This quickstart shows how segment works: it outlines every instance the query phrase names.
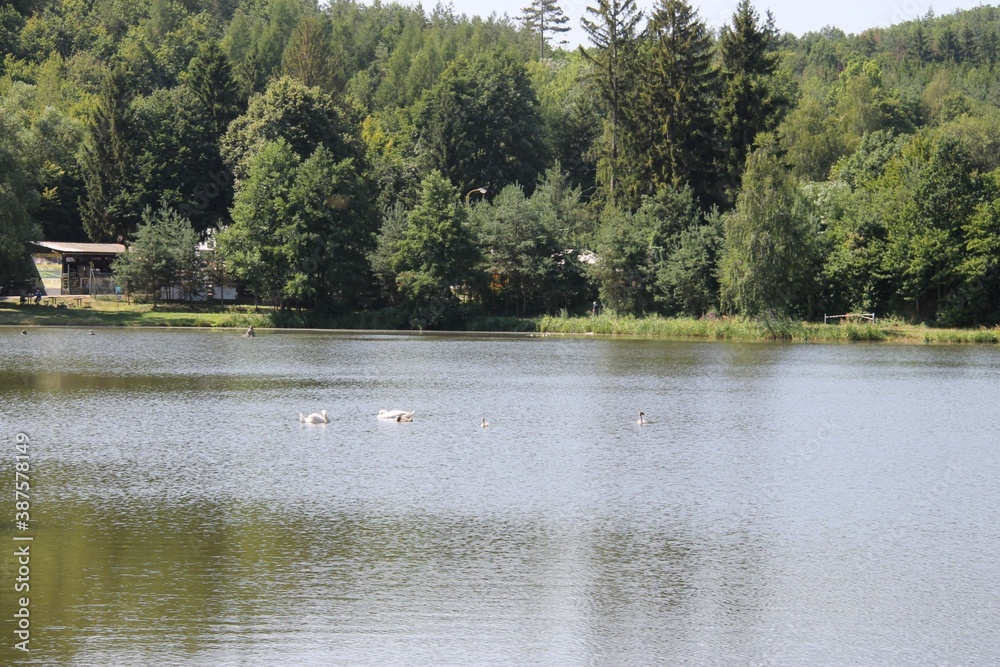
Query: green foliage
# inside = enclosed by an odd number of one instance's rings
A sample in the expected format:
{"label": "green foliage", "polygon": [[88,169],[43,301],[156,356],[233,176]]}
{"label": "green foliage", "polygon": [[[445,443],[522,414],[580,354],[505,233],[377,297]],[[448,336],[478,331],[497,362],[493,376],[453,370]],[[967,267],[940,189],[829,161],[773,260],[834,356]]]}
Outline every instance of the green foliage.
{"label": "green foliage", "polygon": [[719,106],[719,122],[723,154],[723,171],[729,174],[729,188],[734,191],[738,189],[747,155],[759,133],[774,131],[790,102],[783,95],[774,78],[777,66],[777,55],[770,49],[777,36],[773,17],[769,11],[766,24],[758,25],[758,16],[748,0],[741,0],[734,15],[732,28],[726,26],[721,36],[719,47],[723,63],[723,90]]}
{"label": "green foliage", "polygon": [[160,300],[161,290],[171,287],[179,287],[183,298],[190,299],[204,290],[204,265],[197,252],[198,238],[190,222],[168,206],[162,205],[157,210],[147,207],[125,254],[116,259],[113,269],[116,280],[125,286],[129,292],[151,295],[154,306]]}
{"label": "green foliage", "polygon": [[507,185],[516,183],[527,189],[532,187],[545,162],[544,148],[540,143],[542,128],[537,101],[524,68],[505,53],[482,54],[472,60],[458,59],[446,70],[438,84],[424,95],[416,112],[417,150],[423,172],[438,170],[464,191],[485,186],[490,193],[497,193]]}
{"label": "green foliage", "polygon": [[459,201],[458,193],[439,172],[433,172],[423,180],[419,203],[409,214],[407,227],[402,237],[396,244],[391,263],[401,293],[412,303],[427,309],[423,318],[427,326],[441,325],[452,314],[458,303],[458,298],[474,280],[474,267],[479,258],[479,252],[465,223],[467,212]]}
{"label": "green foliage", "polygon": [[398,305],[401,297],[397,289],[396,280],[396,272],[393,266],[393,259],[397,251],[398,245],[402,240],[409,224],[408,212],[402,202],[396,202],[393,206],[386,210],[376,240],[374,250],[369,254],[368,259],[372,270],[385,298]]}
{"label": "green foliage", "polygon": [[331,97],[317,88],[309,88],[294,79],[282,77],[270,84],[265,92],[251,99],[247,111],[232,122],[221,141],[221,152],[225,162],[240,180],[246,177],[250,163],[263,146],[282,138],[299,159],[305,159],[321,144],[339,159],[356,156],[356,145],[341,111]]}
{"label": "green foliage", "polygon": [[126,174],[126,187],[131,201],[144,208],[162,201],[185,215],[200,234],[217,226],[224,218],[231,201],[231,178],[221,161],[215,136],[214,121],[200,100],[185,86],[168,89],[160,89],[148,96],[135,99],[131,105],[129,125],[133,140],[129,152],[134,158]]}
{"label": "green foliage", "polygon": [[706,304],[701,301],[697,285],[698,275],[713,272],[714,253],[710,251],[710,234],[701,231],[701,217],[691,189],[664,188],[654,197],[647,197],[638,211],[632,214],[613,208],[606,209],[596,239],[597,262],[590,272],[599,287],[600,298],[605,307],[619,313],[639,314],[661,310],[676,312],[683,310],[700,311]]}
{"label": "green foliage", "polygon": [[184,79],[187,85],[200,101],[211,120],[211,125],[215,140],[221,137],[229,123],[238,115],[240,109],[237,89],[229,62],[216,40],[208,40],[202,44],[196,57],[192,58],[188,66]]}
{"label": "green foliage", "polygon": [[26,242],[39,239],[40,229],[29,213],[39,197],[34,187],[37,168],[29,151],[31,140],[23,118],[4,104],[0,108],[0,135],[5,138],[0,144],[0,289],[6,290],[12,283],[25,279],[25,264],[28,260]]}
{"label": "green foliage", "polygon": [[131,236],[134,222],[138,215],[138,207],[128,187],[129,173],[133,163],[133,139],[131,134],[127,74],[118,68],[106,75],[101,87],[96,108],[89,125],[89,133],[80,157],[81,168],[86,188],[86,194],[81,207],[83,222],[89,236],[96,241],[110,240],[122,242]]}
{"label": "green foliage", "polygon": [[41,236],[35,235],[35,241],[42,238],[84,242],[87,238],[79,219],[78,199],[83,192],[83,184],[77,158],[84,132],[83,124],[71,118],[55,107],[44,104],[39,86],[16,82],[0,99],[0,103],[13,127],[17,128],[13,135],[11,150],[16,152],[19,145],[26,161],[22,166],[23,173],[14,177],[32,185],[37,194],[30,195],[29,215],[41,226]]}
{"label": "green foliage", "polygon": [[[990,324],[998,320],[996,186],[990,173],[1000,169],[1000,8],[987,6],[849,35],[833,27],[799,37],[778,33],[775,20],[742,0],[716,41],[686,0],[657,0],[648,26],[632,0],[595,0],[583,21],[589,48],[568,52],[547,43],[561,26],[557,4],[540,0],[528,8],[527,22],[457,15],[453,9],[333,0],[142,0],[20,0],[0,8],[0,114],[4,115],[2,269],[8,282],[27,240],[128,240],[145,206],[171,205],[207,237],[224,227],[233,263],[263,299],[285,305],[321,305],[329,322],[354,308],[391,303],[384,321],[410,318],[415,325],[458,325],[458,316],[582,309],[599,292],[606,305],[624,312],[706,313],[719,306],[719,254],[735,259],[748,238],[767,238],[748,255],[755,270],[722,291],[731,307],[738,293],[742,309],[804,314],[855,308],[939,323]],[[416,233],[412,221],[466,216],[465,194],[481,187],[489,192],[473,195],[473,259],[462,276],[441,277],[439,260],[405,266],[395,262],[404,246],[413,262],[443,241]],[[455,188],[435,209],[424,199],[426,180],[437,169]],[[747,156],[757,136],[775,131],[781,148]],[[772,320],[775,336],[796,335],[784,320]],[[506,284],[491,291],[487,274],[505,277]],[[383,211],[383,229],[376,236],[374,210]],[[756,178],[746,185],[743,170],[756,164]],[[579,257],[598,260],[581,272]]]}
{"label": "green foliage", "polygon": [[780,155],[780,147],[773,135],[759,135],[757,146],[749,158],[735,211],[725,217],[725,237],[721,265],[721,299],[726,309],[748,316],[784,316],[805,308],[819,253],[812,221],[803,209],[797,184]]}
{"label": "green foliage", "polygon": [[710,34],[691,6],[683,0],[661,0],[654,8],[647,28],[640,69],[644,74],[639,84],[638,103],[631,111],[630,125],[635,128],[629,140],[631,169],[628,188],[636,195],[649,195],[666,186],[681,187],[690,186],[701,204],[706,207],[719,199],[719,180],[716,171],[716,129],[714,111],[718,101],[718,73],[713,64],[713,46]]}
{"label": "green foliage", "polygon": [[265,144],[256,152],[247,168],[247,177],[236,191],[232,212],[232,224],[220,232],[218,238],[219,246],[231,274],[248,286],[255,295],[271,303],[280,302],[294,269],[294,252],[297,242],[293,235],[294,225],[288,210],[288,199],[300,160],[288,143],[283,138]]}
{"label": "green foliage", "polygon": [[284,296],[299,302],[315,304],[325,311],[337,312],[364,306],[371,286],[370,272],[366,257],[374,246],[374,214],[369,204],[368,193],[353,159],[337,161],[326,147],[322,145],[298,167],[288,195],[288,209],[294,228],[291,235],[294,244],[292,272],[283,291]]}
{"label": "green foliage", "polygon": [[528,65],[532,86],[537,93],[544,129],[542,141],[551,148],[553,159],[572,183],[591,195],[596,185],[596,167],[593,152],[594,143],[598,140],[603,121],[599,100],[595,98],[593,89],[586,75],[590,69],[585,58],[575,51],[569,54],[561,53],[562,57],[551,57]]}
{"label": "green foliage", "polygon": [[329,22],[322,16],[307,15],[300,19],[285,47],[282,58],[282,70],[284,74],[299,81],[307,87],[317,87],[327,91],[340,86],[334,66]]}
{"label": "green foliage", "polygon": [[491,277],[490,291],[503,306],[504,311],[517,315],[539,310],[543,299],[546,280],[554,271],[557,246],[550,233],[543,227],[537,211],[532,208],[519,186],[509,185],[491,203],[474,208],[472,226],[477,229],[479,245],[483,250],[482,270]]}
{"label": "green foliage", "polygon": [[656,284],[660,301],[667,311],[696,316],[701,316],[713,311],[718,307],[718,295],[719,289],[717,270],[724,237],[721,218],[716,212],[703,224],[690,224],[677,235],[673,244],[673,249],[657,269]]}
{"label": "green foliage", "polygon": [[639,43],[637,37],[638,25],[643,17],[634,0],[598,0],[597,7],[588,6],[586,11],[595,18],[584,16],[580,22],[595,50],[591,52],[581,46],[580,51],[594,67],[592,78],[598,94],[608,109],[608,124],[606,156],[606,176],[603,180],[606,187],[609,200],[616,204],[617,175],[621,168],[619,164],[619,139],[627,114],[628,105],[633,99],[636,87],[639,63],[637,57]]}

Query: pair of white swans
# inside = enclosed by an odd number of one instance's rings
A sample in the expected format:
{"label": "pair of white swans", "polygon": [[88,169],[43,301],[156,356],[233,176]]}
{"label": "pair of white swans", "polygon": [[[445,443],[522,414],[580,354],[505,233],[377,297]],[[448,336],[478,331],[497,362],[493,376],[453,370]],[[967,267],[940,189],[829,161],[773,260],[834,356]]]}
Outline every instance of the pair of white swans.
{"label": "pair of white swans", "polygon": [[[393,410],[383,410],[379,410],[378,417],[381,420],[403,422],[412,422],[415,411]],[[299,422],[311,424],[327,424],[331,421],[325,409],[318,413],[313,413],[306,416],[299,412]]]}

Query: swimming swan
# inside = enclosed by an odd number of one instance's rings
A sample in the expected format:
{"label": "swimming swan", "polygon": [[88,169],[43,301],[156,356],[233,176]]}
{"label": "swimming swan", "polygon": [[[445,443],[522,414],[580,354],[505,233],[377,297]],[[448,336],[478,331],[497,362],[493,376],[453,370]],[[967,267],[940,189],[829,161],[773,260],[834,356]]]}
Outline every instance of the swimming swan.
{"label": "swimming swan", "polygon": [[327,415],[327,411],[325,409],[318,413],[313,413],[307,416],[303,416],[303,414],[299,412],[299,421],[304,423],[315,424],[323,424],[330,423],[330,419]]}
{"label": "swimming swan", "polygon": [[484,418],[482,420],[481,427],[484,428],[488,427],[489,426],[489,422]]}
{"label": "swimming swan", "polygon": [[646,419],[644,413],[645,412],[640,411],[639,416],[639,418],[636,423],[640,425],[644,425],[652,423],[650,420]]}
{"label": "swimming swan", "polygon": [[403,417],[408,421],[412,421],[412,417],[416,411],[394,410],[389,410],[381,409],[378,413],[377,418],[381,420],[390,420],[403,421],[396,418]]}

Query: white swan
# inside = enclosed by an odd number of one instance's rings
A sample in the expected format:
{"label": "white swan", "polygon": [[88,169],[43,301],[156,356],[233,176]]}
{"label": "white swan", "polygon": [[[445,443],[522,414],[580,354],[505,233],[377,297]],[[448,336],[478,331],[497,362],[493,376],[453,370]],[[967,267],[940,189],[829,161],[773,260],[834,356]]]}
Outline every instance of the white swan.
{"label": "white swan", "polygon": [[484,417],[482,420],[481,427],[484,428],[488,427],[490,425]]}
{"label": "white swan", "polygon": [[636,423],[640,425],[644,425],[652,423],[649,421],[651,420],[646,419],[644,413],[645,412],[640,411],[639,416],[639,418]]}
{"label": "white swan", "polygon": [[377,418],[381,420],[391,420],[402,421],[396,418],[402,417],[412,422],[412,417],[415,411],[395,410],[389,410],[381,409],[378,413]]}
{"label": "white swan", "polygon": [[330,420],[325,409],[324,409],[319,413],[313,413],[305,417],[302,413],[299,413],[299,421],[304,423],[317,424],[323,424],[330,423]]}

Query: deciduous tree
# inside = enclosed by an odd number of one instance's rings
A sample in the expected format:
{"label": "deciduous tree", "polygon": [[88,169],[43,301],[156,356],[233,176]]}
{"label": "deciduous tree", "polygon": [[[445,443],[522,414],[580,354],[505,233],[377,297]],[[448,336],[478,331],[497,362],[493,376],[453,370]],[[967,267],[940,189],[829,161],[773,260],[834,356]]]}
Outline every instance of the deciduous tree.
{"label": "deciduous tree", "polygon": [[783,316],[807,309],[816,276],[819,257],[815,230],[802,206],[795,179],[782,159],[780,147],[772,134],[761,134],[754,152],[750,155],[735,211],[725,217],[725,236],[721,267],[721,296],[723,304],[730,310],[749,316]]}
{"label": "deciduous tree", "polygon": [[434,171],[423,180],[419,203],[410,213],[404,235],[397,244],[392,263],[401,292],[413,302],[448,304],[458,304],[454,289],[462,290],[472,278],[479,253],[465,224],[467,212],[460,202],[458,193],[440,172]]}
{"label": "deciduous tree", "polygon": [[538,103],[524,69],[508,55],[496,52],[478,56],[470,61],[460,58],[453,62],[436,86],[424,95],[416,112],[417,150],[420,163],[424,171],[438,170],[464,191],[483,186],[491,193],[499,193],[507,184],[517,183],[528,189],[532,188],[546,161]]}

